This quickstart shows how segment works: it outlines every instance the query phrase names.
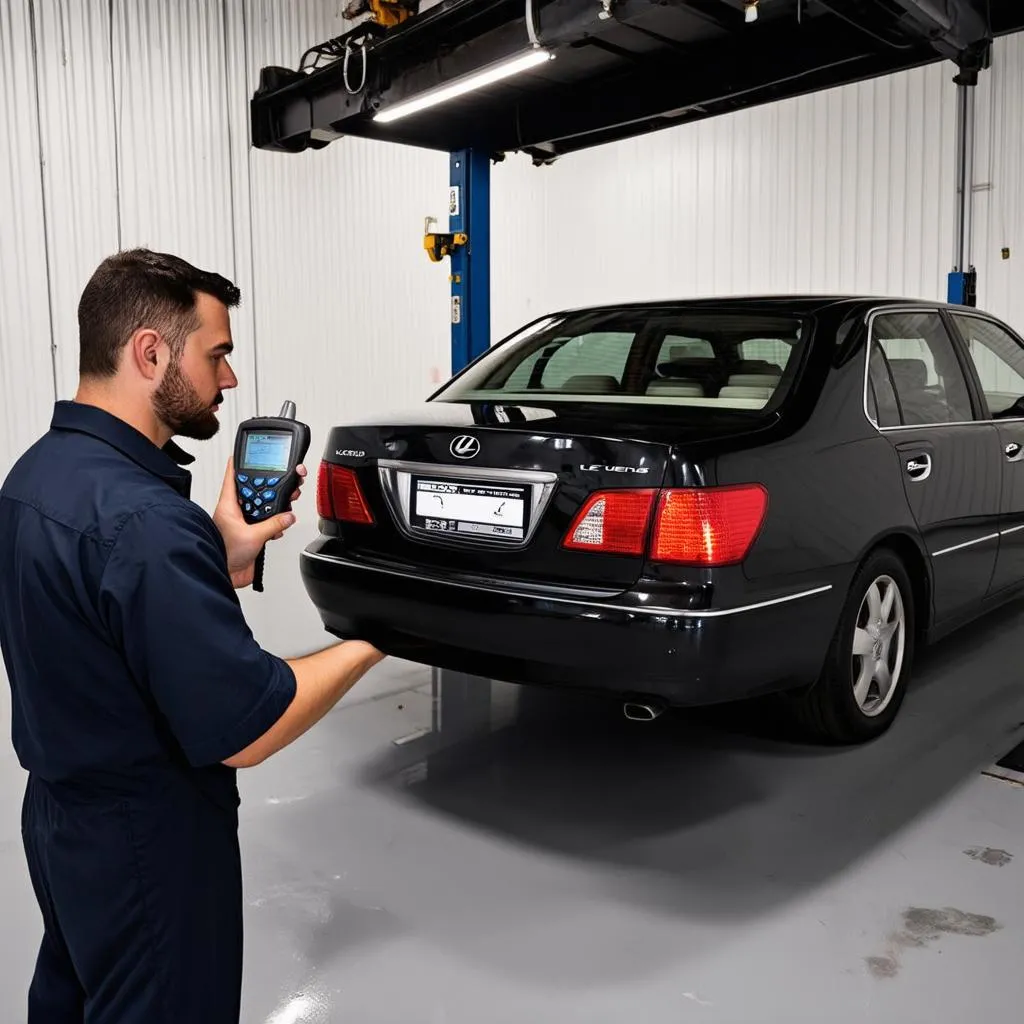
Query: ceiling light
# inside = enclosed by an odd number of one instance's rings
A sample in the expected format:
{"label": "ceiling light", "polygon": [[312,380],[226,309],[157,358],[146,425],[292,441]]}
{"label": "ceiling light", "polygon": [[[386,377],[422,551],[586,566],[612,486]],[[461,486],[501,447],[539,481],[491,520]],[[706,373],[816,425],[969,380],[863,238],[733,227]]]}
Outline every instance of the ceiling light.
{"label": "ceiling light", "polygon": [[525,54],[490,66],[479,71],[385,109],[376,114],[374,120],[385,124],[438,105],[468,93],[485,87],[554,59],[554,54],[544,49],[535,49]]}
{"label": "ceiling light", "polygon": [[750,0],[745,5],[745,20],[748,24],[756,21],[758,17],[758,0]]}

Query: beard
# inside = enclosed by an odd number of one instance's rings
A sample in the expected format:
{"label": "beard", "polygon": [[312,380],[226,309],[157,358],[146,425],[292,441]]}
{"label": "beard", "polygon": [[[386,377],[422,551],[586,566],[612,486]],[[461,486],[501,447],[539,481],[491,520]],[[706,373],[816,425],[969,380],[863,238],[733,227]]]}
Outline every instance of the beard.
{"label": "beard", "polygon": [[[220,426],[211,406],[203,402],[190,382],[182,372],[179,362],[172,362],[168,366],[160,385],[153,397],[153,407],[158,416],[176,435],[197,440],[208,440],[215,436]],[[219,404],[224,396],[219,392],[213,404]]]}

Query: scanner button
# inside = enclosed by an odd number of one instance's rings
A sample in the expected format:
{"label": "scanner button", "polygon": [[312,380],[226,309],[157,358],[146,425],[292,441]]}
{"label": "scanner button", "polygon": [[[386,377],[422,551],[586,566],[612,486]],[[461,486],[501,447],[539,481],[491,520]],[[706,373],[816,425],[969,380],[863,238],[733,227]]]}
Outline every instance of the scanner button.
{"label": "scanner button", "polygon": [[262,492],[261,497],[266,501],[273,501],[276,497],[276,491],[272,489],[267,489]]}
{"label": "scanner button", "polygon": [[272,487],[276,485],[279,481],[280,477],[272,477],[267,480],[267,485]]}
{"label": "scanner button", "polygon": [[264,478],[259,478],[254,478],[253,482],[254,486],[258,488],[264,485]]}
{"label": "scanner button", "polygon": [[251,512],[252,512],[253,507],[251,503],[250,502],[246,502],[244,508],[246,513]]}
{"label": "scanner button", "polygon": [[240,473],[236,475],[236,480],[240,483],[247,483],[249,479],[247,475]]}
{"label": "scanner button", "polygon": [[259,507],[263,504],[262,500],[258,497],[257,496],[254,500],[254,504],[258,507]]}
{"label": "scanner button", "polygon": [[251,488],[247,487],[242,487],[241,490],[243,497],[248,498],[252,498],[255,492]]}

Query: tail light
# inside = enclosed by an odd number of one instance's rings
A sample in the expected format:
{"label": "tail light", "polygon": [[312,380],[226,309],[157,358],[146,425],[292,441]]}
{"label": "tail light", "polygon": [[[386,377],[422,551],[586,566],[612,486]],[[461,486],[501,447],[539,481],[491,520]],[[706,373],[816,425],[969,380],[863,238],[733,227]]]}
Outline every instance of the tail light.
{"label": "tail light", "polygon": [[352,469],[321,461],[317,481],[317,511],[322,518],[346,522],[371,525],[374,520],[359,484],[357,476]]}
{"label": "tail light", "polygon": [[669,490],[662,493],[659,503],[650,555],[653,561],[682,563],[709,567],[736,564],[744,559],[761,528],[767,507],[767,492],[759,484],[734,487]]}
{"label": "tail light", "polygon": [[576,517],[563,544],[571,550],[584,550],[609,554],[640,555],[644,553],[650,513],[656,490],[615,490],[593,494]]}
{"label": "tail light", "polygon": [[[767,492],[760,484],[733,487],[673,489],[664,491],[623,489],[596,493],[590,497],[573,522],[563,544],[570,550],[639,556],[648,554],[652,561],[714,567],[736,564],[744,559],[761,528],[767,508]],[[648,531],[654,507],[652,538],[648,547]]]}

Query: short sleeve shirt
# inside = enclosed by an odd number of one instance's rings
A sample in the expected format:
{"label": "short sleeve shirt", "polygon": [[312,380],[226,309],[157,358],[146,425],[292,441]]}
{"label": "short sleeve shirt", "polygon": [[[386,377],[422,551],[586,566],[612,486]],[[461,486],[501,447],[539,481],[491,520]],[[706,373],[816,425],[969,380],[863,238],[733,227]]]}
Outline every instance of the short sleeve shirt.
{"label": "short sleeve shirt", "polygon": [[132,790],[169,771],[188,773],[197,783],[230,797],[235,775],[221,763],[245,748],[276,722],[295,696],[295,677],[286,662],[262,649],[248,627],[229,575],[222,537],[209,515],[190,500],[189,456],[172,443],[162,450],[123,421],[95,407],[73,402],[58,402],[49,431],[15,464],[0,490],[0,643],[12,693],[12,739],[23,768],[47,782]]}

